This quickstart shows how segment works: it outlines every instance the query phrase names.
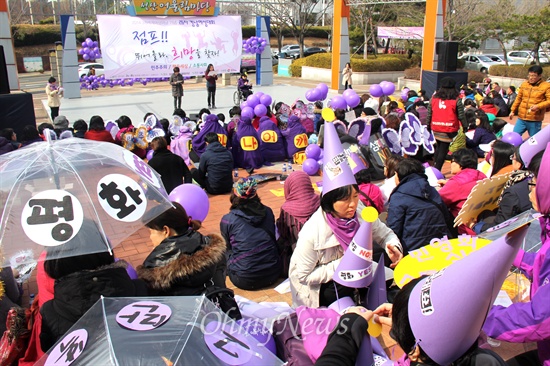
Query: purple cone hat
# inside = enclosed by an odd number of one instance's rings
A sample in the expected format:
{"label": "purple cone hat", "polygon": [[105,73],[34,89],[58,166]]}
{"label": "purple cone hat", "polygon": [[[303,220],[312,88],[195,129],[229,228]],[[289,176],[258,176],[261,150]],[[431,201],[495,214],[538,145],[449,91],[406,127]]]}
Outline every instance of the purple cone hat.
{"label": "purple cone hat", "polygon": [[520,156],[524,163],[527,168],[531,160],[537,153],[543,150],[550,141],[550,126],[547,126],[541,130],[533,136],[528,139],[521,144],[519,150]]}
{"label": "purple cone hat", "polygon": [[[357,184],[348,162],[334,125],[329,119],[325,119],[326,122],[324,126],[324,146],[323,169],[323,194],[325,194],[340,187]],[[324,110],[323,116],[328,113]]]}
{"label": "purple cone hat", "polygon": [[360,171],[364,169],[368,169],[364,162],[359,155],[355,152],[350,152],[349,156],[346,158],[348,158],[348,162],[351,168],[354,175],[358,173]]}
{"label": "purple cone hat", "polygon": [[328,308],[333,310],[341,314],[347,309],[356,305],[354,301],[351,297],[347,296],[345,297],[340,298],[331,304],[330,304]]}
{"label": "purple cone hat", "polygon": [[418,344],[432,360],[441,365],[448,365],[460,357],[474,344],[480,333],[488,312],[494,302],[526,234],[528,228],[524,226],[496,240],[490,244],[428,277],[423,279],[416,284],[410,295],[408,306],[408,312],[411,329]]}
{"label": "purple cone hat", "polygon": [[375,310],[379,306],[384,303],[388,302],[387,297],[386,283],[384,263],[384,256],[381,256],[377,267],[374,272],[373,279],[369,287],[367,296],[366,307],[370,310]]}
{"label": "purple cone hat", "polygon": [[360,227],[341,260],[333,276],[334,281],[344,286],[354,288],[363,288],[367,287],[371,284],[373,276],[372,249],[372,223],[378,218],[378,214],[375,208],[369,206],[362,210],[361,216],[365,221]]}

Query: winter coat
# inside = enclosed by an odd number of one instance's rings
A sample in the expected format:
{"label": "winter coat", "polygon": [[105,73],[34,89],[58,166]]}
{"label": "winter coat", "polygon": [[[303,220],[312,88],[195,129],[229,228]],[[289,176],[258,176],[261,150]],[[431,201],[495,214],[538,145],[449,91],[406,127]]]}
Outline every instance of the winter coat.
{"label": "winter coat", "polygon": [[14,147],[9,140],[4,137],[0,136],[0,155],[7,153],[14,150]]}
{"label": "winter coat", "polygon": [[153,158],[148,163],[156,172],[160,174],[162,182],[167,193],[170,193],[176,187],[185,183],[192,183],[192,178],[188,168],[183,159],[179,156],[174,154],[167,149],[162,149],[154,152]]}
{"label": "winter coat", "polygon": [[220,230],[226,242],[229,253],[227,265],[229,273],[241,278],[250,279],[267,277],[281,271],[277,244],[275,238],[275,217],[270,207],[260,204],[262,208],[263,214],[257,215],[248,214],[239,209],[231,209],[229,213],[223,216],[220,223]]}
{"label": "winter coat", "polygon": [[[367,321],[359,315],[354,313],[349,313],[341,316],[337,325],[330,335],[326,345],[321,355],[317,360],[314,366],[331,366],[335,365],[342,366],[355,366],[361,344],[365,337],[368,327]],[[506,364],[494,351],[477,348],[471,354],[470,362],[460,366],[506,366]],[[418,365],[410,362],[405,353],[402,357],[395,361],[394,365],[403,366]]]}
{"label": "winter coat", "polygon": [[218,74],[210,75],[211,72],[215,72],[214,73],[216,72],[212,70],[213,71],[207,71],[205,72],[205,76],[207,88],[211,88],[215,89],[216,87],[216,82],[218,78]]}
{"label": "winter coat", "polygon": [[484,223],[480,228],[480,232],[486,231],[488,229],[499,224],[532,208],[532,205],[529,199],[529,192],[528,179],[523,180],[505,189],[502,195],[501,201],[495,215],[483,219]]}
{"label": "winter coat", "polygon": [[[170,76],[169,82],[172,88],[172,96],[175,97],[182,97],[183,95],[183,85],[184,79],[182,75],[180,73],[176,74],[175,73]],[[181,83],[177,82],[181,81]]]}
{"label": "winter coat", "polygon": [[387,224],[395,233],[399,238],[405,249],[404,254],[429,244],[432,238],[441,238],[446,235],[451,236],[446,224],[446,218],[450,221],[450,215],[439,194],[434,188],[430,186],[425,175],[415,173],[403,178],[394,190],[389,199]]}
{"label": "winter coat", "polygon": [[509,106],[507,105],[505,100],[501,97],[496,97],[498,98],[494,98],[494,105],[499,108],[498,109],[498,114],[497,112],[496,117],[506,117],[510,114],[509,110]]}
{"label": "winter coat", "polygon": [[[546,109],[550,107],[550,83],[547,82],[541,79],[536,84],[531,84],[527,81],[523,82],[518,90],[516,98],[511,108],[511,112],[517,114],[520,119],[528,121],[543,121]],[[530,111],[530,107],[536,104],[539,108],[536,112]]]}
{"label": "winter coat", "polygon": [[50,86],[54,84],[47,83],[46,88],[45,87],[45,92],[47,96],[47,103],[48,107],[60,107],[61,99],[61,97],[63,94],[55,84],[53,88]]}
{"label": "winter coat", "polygon": [[238,88],[240,91],[244,91],[252,89],[252,85],[250,84],[250,80],[241,78],[239,78],[237,84]]}
{"label": "winter coat", "polygon": [[205,151],[201,156],[198,171],[200,176],[205,180],[207,192],[211,194],[219,194],[228,193],[232,190],[233,182],[232,172],[234,166],[232,154],[218,142],[214,142],[207,146]]}
{"label": "winter coat", "polygon": [[95,270],[76,272],[57,280],[54,287],[54,298],[44,304],[40,310],[42,317],[42,331],[40,335],[41,347],[44,352],[48,351],[102,296],[109,297],[123,297],[148,296],[145,284],[139,280],[132,280],[126,271],[126,262],[121,260],[113,264],[101,267]]}
{"label": "winter coat", "polygon": [[346,81],[349,85],[352,85],[352,76],[353,72],[351,68],[349,68],[345,67],[342,72],[342,85],[346,85]]}
{"label": "winter coat", "polygon": [[448,208],[452,216],[456,217],[460,211],[464,203],[468,197],[471,191],[478,181],[487,178],[485,174],[475,169],[466,168],[462,170],[447,181],[447,182],[438,192],[443,202]]}
{"label": "winter coat", "polygon": [[147,257],[137,271],[139,278],[146,282],[150,293],[159,296],[188,296],[201,295],[205,290],[205,286],[213,282],[215,286],[225,287],[225,258],[226,246],[222,237],[216,234],[212,234],[205,236],[194,230],[188,230],[185,234],[164,239]]}
{"label": "winter coat", "polygon": [[374,206],[379,213],[384,212],[384,198],[380,188],[376,185],[372,183],[364,183],[359,185],[359,190],[367,196],[368,198],[360,194],[359,197],[362,202],[367,206]]}
{"label": "winter coat", "polygon": [[497,109],[494,104],[482,104],[479,109],[485,112],[485,113],[489,113],[495,115],[495,117],[498,112]]}
{"label": "winter coat", "polygon": [[[304,225],[300,231],[297,243],[290,262],[289,276],[294,308],[303,305],[315,308],[319,307],[319,297],[321,284],[331,281],[343,255],[343,248],[327,223],[326,214],[320,207]],[[372,225],[373,240],[385,248],[388,243],[402,248],[399,240],[393,231],[377,219]],[[363,222],[360,216],[358,221]]]}
{"label": "winter coat", "polygon": [[479,148],[479,144],[488,144],[496,139],[495,133],[489,131],[484,128],[478,126],[475,130],[472,140],[466,137],[466,146],[471,149],[474,149],[479,157],[484,157],[485,155],[484,151]]}
{"label": "winter coat", "polygon": [[114,143],[112,136],[109,131],[105,130],[90,130],[85,132],[84,137],[86,139],[97,141],[111,142]]}

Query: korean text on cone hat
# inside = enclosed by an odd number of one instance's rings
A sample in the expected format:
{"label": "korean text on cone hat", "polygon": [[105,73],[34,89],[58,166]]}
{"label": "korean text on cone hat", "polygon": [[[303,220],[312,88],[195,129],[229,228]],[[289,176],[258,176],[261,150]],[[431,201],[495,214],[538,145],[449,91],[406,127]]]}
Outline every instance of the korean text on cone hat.
{"label": "korean text on cone hat", "polygon": [[519,152],[520,156],[526,167],[528,167],[531,160],[537,153],[543,150],[550,141],[550,126],[547,126],[541,130],[531,137],[525,141],[520,145]]}
{"label": "korean text on cone hat", "polygon": [[516,255],[526,235],[527,227],[525,226],[508,234],[442,270],[418,282],[410,294],[408,309],[410,326],[418,344],[434,362],[440,365],[448,365],[460,357],[474,344],[480,333],[487,314],[497,296]]}
{"label": "korean text on cone hat", "polygon": [[335,126],[331,122],[335,119],[333,111],[329,108],[323,108],[322,115],[326,122],[324,125],[324,142],[323,171],[323,195],[340,187],[357,184],[337,133]]}
{"label": "korean text on cone hat", "polygon": [[373,264],[372,257],[372,223],[378,218],[378,214],[375,208],[369,206],[362,210],[361,215],[364,221],[361,225],[341,260],[333,276],[334,281],[344,286],[354,288],[366,288],[371,284],[373,277],[373,273],[376,268],[376,264]]}

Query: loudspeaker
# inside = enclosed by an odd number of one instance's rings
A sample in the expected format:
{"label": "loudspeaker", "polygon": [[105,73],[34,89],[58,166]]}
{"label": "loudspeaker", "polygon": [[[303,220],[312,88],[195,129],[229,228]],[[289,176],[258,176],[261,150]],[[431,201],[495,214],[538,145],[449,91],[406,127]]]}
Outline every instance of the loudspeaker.
{"label": "loudspeaker", "polygon": [[0,95],[0,121],[0,130],[6,128],[13,128],[16,135],[21,135],[23,128],[27,125],[31,125],[36,126],[36,122],[32,94],[15,92],[11,94],[6,94]]}
{"label": "loudspeaker", "polygon": [[423,70],[421,77],[421,88],[426,90],[426,95],[430,97],[434,94],[433,93],[439,89],[441,85],[441,80],[445,77],[451,77],[456,80],[456,88],[459,89],[462,85],[466,85],[468,80],[468,73],[461,71],[447,72],[433,71],[429,71]]}
{"label": "loudspeaker", "polygon": [[436,42],[436,54],[438,55],[437,70],[440,71],[456,71],[457,67],[458,48],[459,42]]}
{"label": "loudspeaker", "polygon": [[0,45],[0,94],[9,94],[10,92],[10,88],[7,70],[7,68],[4,51],[4,47]]}

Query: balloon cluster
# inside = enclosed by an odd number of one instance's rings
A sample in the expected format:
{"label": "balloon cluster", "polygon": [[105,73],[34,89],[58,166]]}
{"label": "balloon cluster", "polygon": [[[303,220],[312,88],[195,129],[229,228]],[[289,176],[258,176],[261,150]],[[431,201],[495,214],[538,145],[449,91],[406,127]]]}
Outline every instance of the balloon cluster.
{"label": "balloon cluster", "polygon": [[374,84],[370,86],[369,91],[370,92],[371,96],[376,97],[388,96],[392,95],[395,91],[395,87],[394,83],[386,81],[382,81],[380,84]]}
{"label": "balloon cluster", "polygon": [[317,86],[317,87],[313,89],[309,89],[305,94],[305,97],[308,101],[313,102],[325,100],[327,97],[328,91],[329,89],[327,85],[323,83],[322,83]]}
{"label": "balloon cluster", "polygon": [[147,85],[148,82],[165,82],[169,80],[169,78],[130,78],[108,79],[105,78],[105,75],[95,76],[94,74],[89,76],[85,76],[80,78],[80,89],[94,90],[100,87],[108,87],[112,88],[115,86],[119,86],[123,87],[128,86],[132,86],[136,83],[140,83],[143,85]]}
{"label": "balloon cluster", "polygon": [[272,101],[272,97],[269,95],[262,92],[257,92],[248,96],[247,100],[241,103],[241,117],[247,117],[253,119],[254,116],[261,117],[265,116],[267,113],[267,107],[271,105]]}
{"label": "balloon cluster", "polygon": [[246,40],[243,40],[243,49],[246,53],[257,54],[261,54],[264,50],[267,44],[267,40],[261,37],[258,37],[254,36]]}
{"label": "balloon cluster", "polygon": [[82,56],[84,60],[89,61],[93,61],[101,57],[100,51],[98,47],[98,42],[94,41],[90,38],[86,38],[86,40],[81,44],[82,48],[79,49],[78,53]]}
{"label": "balloon cluster", "polygon": [[330,108],[335,109],[345,109],[348,107],[353,108],[360,104],[361,100],[357,93],[352,89],[347,89],[341,96],[339,95],[332,98],[329,102]]}
{"label": "balloon cluster", "polygon": [[322,166],[323,162],[323,156],[322,158],[323,153],[322,149],[317,144],[313,144],[306,147],[305,152],[306,158],[302,165],[302,170],[309,175],[312,176],[317,174]]}

